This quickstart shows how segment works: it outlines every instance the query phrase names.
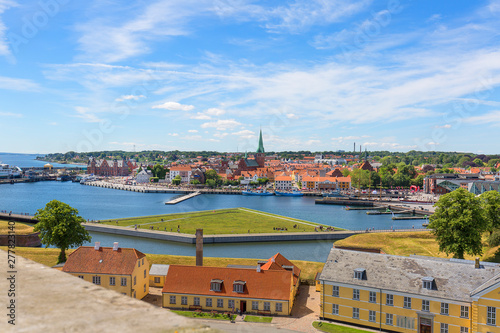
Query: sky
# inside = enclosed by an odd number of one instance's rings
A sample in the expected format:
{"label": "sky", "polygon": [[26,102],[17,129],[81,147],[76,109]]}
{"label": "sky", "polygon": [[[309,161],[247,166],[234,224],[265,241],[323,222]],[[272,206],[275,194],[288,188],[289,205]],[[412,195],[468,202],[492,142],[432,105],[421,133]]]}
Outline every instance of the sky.
{"label": "sky", "polygon": [[168,0],[164,1],[92,0],[0,0],[0,151],[23,153],[114,150],[209,150],[225,152],[256,151],[261,128],[266,151],[308,150],[313,151],[352,150],[355,141],[357,149],[400,151],[460,151],[489,154],[500,153],[500,1],[428,0],[292,0],[288,1],[230,0]]}

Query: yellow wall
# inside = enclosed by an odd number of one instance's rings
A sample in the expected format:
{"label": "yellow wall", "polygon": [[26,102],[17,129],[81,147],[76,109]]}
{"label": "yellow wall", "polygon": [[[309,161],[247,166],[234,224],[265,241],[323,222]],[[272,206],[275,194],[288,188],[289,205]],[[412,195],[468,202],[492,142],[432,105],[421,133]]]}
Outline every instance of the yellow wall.
{"label": "yellow wall", "polygon": [[[132,280],[130,275],[98,274],[73,273],[72,273],[69,274],[78,277],[83,275],[83,280],[93,283],[93,277],[98,275],[101,279],[101,283],[100,286],[112,290],[116,291],[120,293],[128,296],[132,296],[131,290],[131,286]],[[123,277],[127,279],[127,286],[121,286],[121,278]],[[115,286],[109,284],[110,280],[110,277],[115,277]]]}
{"label": "yellow wall", "polygon": [[[144,257],[138,260],[135,266],[134,270],[132,274],[132,287],[133,291],[131,296],[134,297],[134,291],[135,293],[135,298],[140,299],[146,296],[149,292],[149,269],[150,269],[148,260]],[[134,277],[136,277],[136,283],[134,286]]]}
{"label": "yellow wall", "polygon": [[[165,282],[165,276],[163,275],[150,275],[149,278],[149,286],[152,287],[158,287],[162,288],[164,286]],[[155,278],[159,278],[160,283],[155,283]]]}
{"label": "yellow wall", "polygon": [[[473,331],[480,333],[493,332],[500,332],[500,294],[498,288],[481,296],[478,301],[474,302],[473,306],[475,311],[473,315],[474,319],[473,326],[474,324]],[[487,322],[487,308],[488,306],[496,308],[496,326],[488,325]]]}
{"label": "yellow wall", "polygon": [[[205,296],[188,295],[168,293],[162,293],[162,306],[166,308],[181,309],[193,309],[194,301],[194,297],[200,297],[200,302],[201,310],[206,311],[210,311],[212,310],[224,312],[229,312],[233,309],[228,307],[228,300],[235,300],[235,313],[240,307],[240,301],[246,301],[246,313],[256,313],[259,311],[264,312],[264,302],[270,302],[270,310],[269,314],[276,315],[289,315],[289,312],[288,301],[259,300],[243,298],[241,299],[229,297]],[[252,310],[252,301],[259,301],[259,310]],[[282,303],[282,312],[276,312],[276,303]],[[206,304],[206,298],[212,298],[212,306],[207,308]],[[217,307],[217,299],[224,299],[223,307]],[[170,304],[170,295],[176,296],[176,304]],[[187,296],[187,305],[181,304],[181,296]]]}

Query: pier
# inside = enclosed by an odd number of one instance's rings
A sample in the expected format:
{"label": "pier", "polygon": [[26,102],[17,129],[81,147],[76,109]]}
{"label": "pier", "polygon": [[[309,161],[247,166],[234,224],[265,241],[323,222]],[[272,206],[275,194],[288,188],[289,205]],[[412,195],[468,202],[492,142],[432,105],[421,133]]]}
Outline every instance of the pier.
{"label": "pier", "polygon": [[202,193],[199,191],[192,193],[179,197],[178,197],[167,202],[164,203],[167,205],[174,205],[183,201],[187,200],[196,196],[200,195]]}
{"label": "pier", "polygon": [[315,204],[329,204],[334,205],[353,206],[365,206],[373,208],[375,206],[374,202],[365,200],[347,199],[337,199],[326,197],[327,198],[317,199],[315,200]]}
{"label": "pier", "polygon": [[429,217],[427,216],[395,216],[391,218],[394,220],[419,220],[426,219]]}
{"label": "pier", "polygon": [[34,219],[34,216],[22,214],[10,213],[0,213],[0,219],[3,220],[7,220],[19,222],[36,223],[38,223],[38,220]]}

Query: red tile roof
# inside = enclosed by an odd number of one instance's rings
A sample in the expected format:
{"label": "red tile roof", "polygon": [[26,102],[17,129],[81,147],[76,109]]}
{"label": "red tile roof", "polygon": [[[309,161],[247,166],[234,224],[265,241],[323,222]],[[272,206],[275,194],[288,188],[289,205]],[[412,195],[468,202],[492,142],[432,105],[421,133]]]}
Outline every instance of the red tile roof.
{"label": "red tile roof", "polygon": [[262,271],[263,270],[278,270],[282,271],[287,269],[282,267],[285,266],[293,267],[292,271],[294,276],[294,286],[299,278],[301,270],[291,262],[278,252],[278,253],[269,259],[267,263],[261,266]]}
{"label": "red tile roof", "polygon": [[82,246],[69,255],[62,271],[70,273],[84,273],[107,274],[114,274],[127,275],[132,274],[138,259],[145,257],[145,254],[132,248],[119,248],[115,252],[112,247],[101,247],[99,250],[95,250],[94,247]]}
{"label": "red tile roof", "polygon": [[[170,265],[169,269],[162,292],[167,293],[188,294],[214,296],[215,297],[220,296],[244,298],[272,299],[277,300],[289,300],[292,287],[292,271],[277,270],[262,270],[258,273],[255,269],[196,266]],[[223,280],[221,292],[211,291],[211,281],[215,279]],[[233,283],[236,281],[245,281],[244,293],[233,292]]]}

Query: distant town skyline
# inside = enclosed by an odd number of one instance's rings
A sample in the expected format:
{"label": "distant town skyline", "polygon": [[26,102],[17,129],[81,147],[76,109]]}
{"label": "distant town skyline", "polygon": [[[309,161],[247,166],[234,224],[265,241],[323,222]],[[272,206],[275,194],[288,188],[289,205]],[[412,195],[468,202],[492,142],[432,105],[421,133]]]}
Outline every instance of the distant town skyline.
{"label": "distant town skyline", "polygon": [[408,151],[452,151],[491,154],[498,153],[500,118],[500,20],[500,0],[478,1],[383,1],[363,0],[341,1],[300,0],[286,1],[233,0],[101,1],[74,2],[65,0],[29,1],[0,0],[0,151],[15,153],[49,153],[73,151],[132,150],[256,152],[261,127],[266,151],[353,151],[353,142],[369,150]]}

